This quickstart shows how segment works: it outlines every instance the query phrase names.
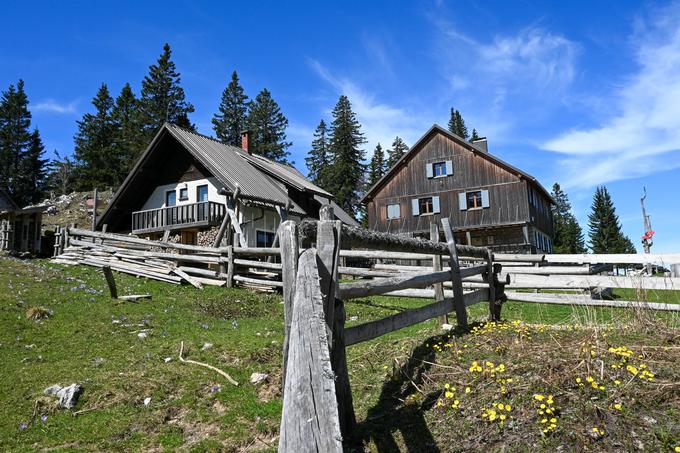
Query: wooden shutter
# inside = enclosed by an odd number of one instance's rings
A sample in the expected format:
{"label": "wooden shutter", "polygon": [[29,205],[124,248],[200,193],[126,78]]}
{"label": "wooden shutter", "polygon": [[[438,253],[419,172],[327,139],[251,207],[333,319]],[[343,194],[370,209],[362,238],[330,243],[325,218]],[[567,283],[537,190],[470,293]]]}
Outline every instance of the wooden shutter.
{"label": "wooden shutter", "polygon": [[420,215],[419,206],[419,201],[416,197],[416,199],[412,199],[412,215],[414,216],[418,216]]}
{"label": "wooden shutter", "polygon": [[453,174],[453,164],[451,160],[447,160],[445,163],[446,167],[446,175],[448,176]]}
{"label": "wooden shutter", "polygon": [[440,213],[440,197],[438,196],[434,196],[432,197],[433,209],[433,213],[436,213],[434,214]]}
{"label": "wooden shutter", "polygon": [[459,209],[462,210],[466,210],[467,208],[466,192],[462,192],[458,194],[459,202]]}
{"label": "wooden shutter", "polygon": [[427,178],[433,178],[433,164],[431,163],[427,163],[425,164],[426,170]]}
{"label": "wooden shutter", "polygon": [[489,201],[489,197],[488,190],[483,190],[481,191],[482,201],[482,206],[483,208],[487,208],[490,206]]}

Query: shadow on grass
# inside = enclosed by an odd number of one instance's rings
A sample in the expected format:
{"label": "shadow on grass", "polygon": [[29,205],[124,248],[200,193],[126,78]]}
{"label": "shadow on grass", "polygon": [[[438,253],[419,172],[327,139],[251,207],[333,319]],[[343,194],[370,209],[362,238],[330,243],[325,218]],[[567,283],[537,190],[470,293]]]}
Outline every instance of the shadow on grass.
{"label": "shadow on grass", "polygon": [[352,300],[352,304],[366,307],[377,308],[395,311],[396,312],[402,312],[410,309],[410,307],[401,306],[397,305],[385,304],[377,303],[370,299],[355,299],[357,300]]}
{"label": "shadow on grass", "polygon": [[[447,334],[432,336],[414,348],[409,358],[399,369],[394,372],[393,377],[384,383],[377,404],[369,410],[364,421],[357,424],[349,451],[363,451],[363,447],[372,441],[377,452],[392,452],[404,450],[410,452],[437,452],[441,451],[427,425],[425,418],[425,412],[431,409],[436,403],[442,391],[436,391],[414,398],[423,381],[424,374],[430,369],[436,358],[433,348],[428,346],[453,337],[460,337],[469,331],[456,330]],[[469,325],[470,330],[475,325]],[[401,439],[396,438],[400,434]]]}

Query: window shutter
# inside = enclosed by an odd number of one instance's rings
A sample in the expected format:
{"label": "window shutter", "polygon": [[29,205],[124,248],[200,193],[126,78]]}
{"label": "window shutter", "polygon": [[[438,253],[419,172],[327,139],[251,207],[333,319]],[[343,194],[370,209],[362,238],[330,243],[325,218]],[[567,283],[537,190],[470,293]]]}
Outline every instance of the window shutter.
{"label": "window shutter", "polygon": [[433,213],[438,214],[436,213],[440,213],[440,197],[438,196],[434,196],[432,197],[433,205]]}
{"label": "window shutter", "polygon": [[413,216],[418,216],[420,215],[419,206],[419,200],[417,199],[412,199],[412,212]]}
{"label": "window shutter", "polygon": [[446,176],[453,175],[453,164],[451,160],[447,160],[445,164],[446,164]]}
{"label": "window shutter", "polygon": [[483,190],[481,191],[482,201],[482,206],[483,208],[487,208],[490,206],[489,201],[489,197],[488,190]]}
{"label": "window shutter", "polygon": [[458,194],[459,202],[459,209],[462,210],[466,210],[467,208],[466,193],[464,192],[462,192]]}
{"label": "window shutter", "polygon": [[426,170],[427,178],[433,178],[433,167],[432,163],[427,163],[425,164]]}

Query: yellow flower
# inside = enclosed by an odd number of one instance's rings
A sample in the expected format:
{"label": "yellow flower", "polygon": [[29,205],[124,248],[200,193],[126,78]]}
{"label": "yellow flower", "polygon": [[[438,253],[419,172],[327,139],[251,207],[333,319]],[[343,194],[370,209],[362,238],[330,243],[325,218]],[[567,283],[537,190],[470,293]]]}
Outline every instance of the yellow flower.
{"label": "yellow flower", "polygon": [[511,411],[511,406],[508,404],[505,405],[505,410],[507,411]]}
{"label": "yellow flower", "polygon": [[680,453],[680,445],[674,447],[674,452],[679,453]]}
{"label": "yellow flower", "polygon": [[449,383],[446,383],[444,386],[445,389],[449,389],[450,385]]}
{"label": "yellow flower", "polygon": [[535,394],[534,397],[537,401],[541,401],[545,399],[545,397],[543,395],[539,394]]}
{"label": "yellow flower", "polygon": [[466,387],[465,390],[465,392],[466,394],[471,392],[471,391],[470,387]]}
{"label": "yellow flower", "polygon": [[594,381],[594,378],[590,376],[589,375],[586,379],[586,381],[590,383]]}
{"label": "yellow flower", "polygon": [[617,379],[617,380],[614,381],[615,385],[620,385],[621,383],[621,381]]}
{"label": "yellow flower", "polygon": [[499,415],[501,416],[499,417],[501,421],[505,420],[507,417],[506,415],[502,414],[503,415]]}
{"label": "yellow flower", "polygon": [[448,391],[446,391],[445,394],[445,398],[452,398],[454,394],[452,392]]}
{"label": "yellow flower", "polygon": [[616,410],[621,411],[622,409],[622,405],[618,403],[617,403],[613,406]]}
{"label": "yellow flower", "polygon": [[551,418],[550,421],[552,423],[556,423],[557,421],[557,419],[555,418]]}
{"label": "yellow flower", "polygon": [[581,383],[582,381],[583,380],[579,377],[577,377],[576,380],[577,383]]}
{"label": "yellow flower", "polygon": [[636,375],[638,374],[638,369],[635,367],[631,365],[627,365],[627,372],[628,370],[631,374]]}

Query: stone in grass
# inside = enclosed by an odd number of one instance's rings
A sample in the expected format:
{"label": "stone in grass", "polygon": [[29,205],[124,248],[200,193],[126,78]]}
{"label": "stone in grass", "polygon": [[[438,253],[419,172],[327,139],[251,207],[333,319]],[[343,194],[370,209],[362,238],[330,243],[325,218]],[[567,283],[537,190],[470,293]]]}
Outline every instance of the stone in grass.
{"label": "stone in grass", "polygon": [[45,389],[43,393],[47,396],[52,396],[58,398],[60,407],[66,409],[71,409],[76,406],[78,400],[84,389],[82,385],[74,383],[66,387],[62,387],[59,385],[53,385]]}
{"label": "stone in grass", "polygon": [[253,385],[257,385],[263,383],[267,381],[269,376],[265,373],[263,373],[253,372],[250,377],[250,381]]}

